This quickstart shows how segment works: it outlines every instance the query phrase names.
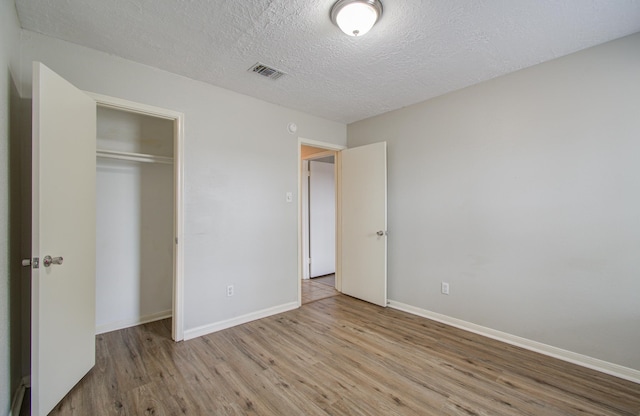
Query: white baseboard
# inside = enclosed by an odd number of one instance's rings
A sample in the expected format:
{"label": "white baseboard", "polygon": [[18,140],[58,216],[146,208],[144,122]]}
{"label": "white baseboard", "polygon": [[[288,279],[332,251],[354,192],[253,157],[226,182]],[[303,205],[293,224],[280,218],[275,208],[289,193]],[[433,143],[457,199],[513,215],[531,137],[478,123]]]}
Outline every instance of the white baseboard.
{"label": "white baseboard", "polygon": [[408,313],[426,318],[487,337],[552,357],[611,375],[637,383],[640,383],[640,371],[591,357],[566,350],[482,326],[427,310],[395,301],[390,300],[388,306]]}
{"label": "white baseboard", "polygon": [[12,400],[11,408],[8,416],[19,416],[21,411],[24,396],[26,389],[30,387],[30,376],[24,376],[21,381],[16,391]]}
{"label": "white baseboard", "polygon": [[171,317],[172,315],[172,309],[163,311],[141,317],[135,319],[125,320],[115,322],[101,325],[96,327],[96,334],[101,334],[113,331],[147,323]]}
{"label": "white baseboard", "polygon": [[296,301],[254,312],[230,319],[190,329],[184,331],[184,341],[232,327],[263,318],[298,308],[299,306],[297,301]]}

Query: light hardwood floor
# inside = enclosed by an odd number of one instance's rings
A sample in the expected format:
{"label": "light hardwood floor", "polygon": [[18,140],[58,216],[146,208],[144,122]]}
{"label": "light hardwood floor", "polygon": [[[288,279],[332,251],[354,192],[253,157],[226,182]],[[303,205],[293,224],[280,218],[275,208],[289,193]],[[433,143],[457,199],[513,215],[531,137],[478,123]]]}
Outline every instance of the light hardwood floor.
{"label": "light hardwood floor", "polygon": [[336,281],[335,274],[330,274],[324,276],[312,278],[311,280],[315,282],[322,283],[326,285],[328,285],[332,287],[335,287]]}
{"label": "light hardwood floor", "polygon": [[327,284],[327,279],[323,278],[316,278],[312,279],[302,279],[302,292],[301,303],[303,304],[338,295],[341,294],[332,286]]}
{"label": "light hardwood floor", "polygon": [[340,295],[309,303],[298,309],[181,343],[170,341],[170,322],[166,320],[97,336],[97,365],[54,410],[54,415],[436,415],[640,415],[640,385],[599,373],[389,308],[382,308]]}

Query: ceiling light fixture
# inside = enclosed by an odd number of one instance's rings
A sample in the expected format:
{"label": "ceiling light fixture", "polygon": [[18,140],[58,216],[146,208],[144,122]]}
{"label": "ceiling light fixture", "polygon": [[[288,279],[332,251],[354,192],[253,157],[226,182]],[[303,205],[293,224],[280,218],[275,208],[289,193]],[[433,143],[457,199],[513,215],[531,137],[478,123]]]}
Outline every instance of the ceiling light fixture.
{"label": "ceiling light fixture", "polygon": [[374,25],[378,21],[382,14],[382,3],[378,0],[338,0],[332,7],[330,12],[331,20],[336,25],[345,33],[350,36],[361,36],[367,33]]}

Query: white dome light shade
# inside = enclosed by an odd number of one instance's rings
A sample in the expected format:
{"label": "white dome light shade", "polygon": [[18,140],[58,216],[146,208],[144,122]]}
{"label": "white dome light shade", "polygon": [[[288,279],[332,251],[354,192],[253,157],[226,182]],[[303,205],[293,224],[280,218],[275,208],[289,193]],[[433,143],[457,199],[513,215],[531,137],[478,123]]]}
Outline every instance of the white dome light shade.
{"label": "white dome light shade", "polygon": [[331,19],[343,32],[350,36],[361,36],[367,33],[374,25],[382,14],[382,5],[379,0],[340,0],[331,8]]}
{"label": "white dome light shade", "polygon": [[357,36],[366,34],[373,26],[377,19],[377,13],[370,5],[363,3],[351,3],[341,9],[336,18],[337,24],[343,32],[351,36]]}

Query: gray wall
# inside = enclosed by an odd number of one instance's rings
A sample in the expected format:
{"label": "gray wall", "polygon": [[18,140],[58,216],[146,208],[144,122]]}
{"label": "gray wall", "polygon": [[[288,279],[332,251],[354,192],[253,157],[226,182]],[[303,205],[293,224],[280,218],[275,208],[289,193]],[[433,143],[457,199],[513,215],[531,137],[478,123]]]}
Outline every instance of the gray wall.
{"label": "gray wall", "polygon": [[[265,309],[295,302],[298,294],[297,247],[297,203],[285,203],[285,193],[291,190],[297,198],[298,176],[298,137],[287,133],[288,122],[295,122],[298,126],[298,134],[305,138],[340,144],[346,144],[346,126],[282,107],[83,47],[23,30],[21,45],[21,94],[30,95],[31,61],[39,60],[81,89],[178,111],[185,113],[184,174],[184,250],[185,254],[184,317],[185,330],[213,324]],[[229,283],[235,285],[235,296],[226,297],[226,287]]]}
{"label": "gray wall", "polygon": [[16,276],[11,273],[10,262],[10,225],[9,216],[10,170],[10,136],[12,115],[10,107],[12,96],[17,93],[13,79],[17,73],[20,30],[13,0],[0,0],[0,7],[0,414],[5,415],[9,413],[12,395],[19,382],[21,374],[19,349],[14,348],[19,341],[19,317],[15,316],[19,309],[19,305],[12,301],[11,294],[15,292]]}
{"label": "gray wall", "polygon": [[[392,300],[638,370],[640,370],[640,34],[628,37],[348,126],[348,147],[381,141],[388,141],[389,210],[389,296]],[[439,294],[442,280],[451,283],[450,296]]]}

